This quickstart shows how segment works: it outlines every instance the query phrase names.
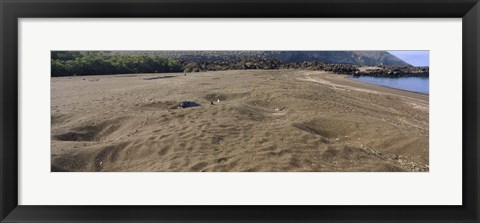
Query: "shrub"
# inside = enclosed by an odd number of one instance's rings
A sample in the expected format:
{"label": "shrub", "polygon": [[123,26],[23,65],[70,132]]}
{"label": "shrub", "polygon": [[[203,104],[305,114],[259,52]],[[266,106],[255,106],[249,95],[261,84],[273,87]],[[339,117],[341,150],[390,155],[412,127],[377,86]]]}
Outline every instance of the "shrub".
{"label": "shrub", "polygon": [[78,52],[64,51],[52,51],[51,68],[51,76],[70,76],[75,74],[80,75],[97,75],[116,74],[139,73],[152,73],[179,72],[183,71],[183,67],[180,62],[169,58],[156,56],[134,55],[107,55],[101,52],[88,52],[88,54],[82,54]]}

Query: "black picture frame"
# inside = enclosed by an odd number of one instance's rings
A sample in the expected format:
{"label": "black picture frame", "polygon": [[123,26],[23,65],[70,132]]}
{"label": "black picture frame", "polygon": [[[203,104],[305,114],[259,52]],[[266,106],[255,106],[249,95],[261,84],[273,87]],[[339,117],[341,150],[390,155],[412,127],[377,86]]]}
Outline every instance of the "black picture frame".
{"label": "black picture frame", "polygon": [[[1,28],[0,81],[1,85],[0,142],[0,216],[1,222],[189,222],[370,222],[479,222],[479,168],[479,103],[480,5],[477,0],[286,0],[145,0],[141,1],[129,0],[108,1],[78,0],[0,0]],[[215,18],[238,17],[272,18],[282,17],[291,18],[295,17],[372,18],[462,18],[463,52],[463,90],[463,205],[459,206],[41,206],[30,206],[18,205],[18,75],[18,18],[73,18],[75,17],[100,18],[165,17],[210,17]]]}

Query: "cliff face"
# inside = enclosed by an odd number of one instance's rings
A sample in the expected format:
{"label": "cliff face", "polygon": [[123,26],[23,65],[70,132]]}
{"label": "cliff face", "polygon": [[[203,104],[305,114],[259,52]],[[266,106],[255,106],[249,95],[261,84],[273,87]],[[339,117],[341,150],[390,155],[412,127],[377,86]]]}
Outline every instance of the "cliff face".
{"label": "cliff face", "polygon": [[134,52],[122,51],[109,52],[115,54],[142,54],[163,56],[184,61],[209,62],[220,61],[230,62],[245,59],[259,59],[278,60],[283,63],[308,62],[316,62],[336,64],[347,64],[365,66],[398,65],[396,66],[409,66],[409,64],[385,51],[138,51]]}
{"label": "cliff face", "polygon": [[354,54],[359,55],[358,59],[363,61],[358,63],[362,63],[366,65],[387,65],[385,66],[393,65],[410,66],[410,64],[409,64],[395,56],[385,51],[354,51]]}
{"label": "cliff face", "polygon": [[280,54],[282,61],[287,62],[301,62],[305,61],[310,62],[319,62],[337,64],[341,64],[364,65],[369,66],[392,65],[400,65],[404,66],[409,64],[396,57],[385,51],[282,51]]}

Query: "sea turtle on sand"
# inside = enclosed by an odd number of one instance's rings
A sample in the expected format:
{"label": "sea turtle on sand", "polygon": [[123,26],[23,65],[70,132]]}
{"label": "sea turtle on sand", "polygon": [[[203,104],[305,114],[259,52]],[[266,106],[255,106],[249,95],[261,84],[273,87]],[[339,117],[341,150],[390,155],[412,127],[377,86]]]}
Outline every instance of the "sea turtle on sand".
{"label": "sea turtle on sand", "polygon": [[185,108],[200,106],[200,104],[192,101],[183,101],[180,103],[180,107]]}

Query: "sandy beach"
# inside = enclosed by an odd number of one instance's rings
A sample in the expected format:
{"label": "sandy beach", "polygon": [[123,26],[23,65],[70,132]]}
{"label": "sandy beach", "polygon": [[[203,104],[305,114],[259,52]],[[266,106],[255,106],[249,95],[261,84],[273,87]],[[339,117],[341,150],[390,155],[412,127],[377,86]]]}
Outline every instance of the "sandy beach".
{"label": "sandy beach", "polygon": [[[320,71],[290,70],[237,70],[191,73],[143,74],[61,77],[51,77],[51,171],[100,171],[223,172],[253,171],[258,172],[342,172],[429,171],[429,104],[428,95],[387,88],[349,80],[345,76]],[[180,101],[195,101],[202,106],[187,108],[178,108]]]}

